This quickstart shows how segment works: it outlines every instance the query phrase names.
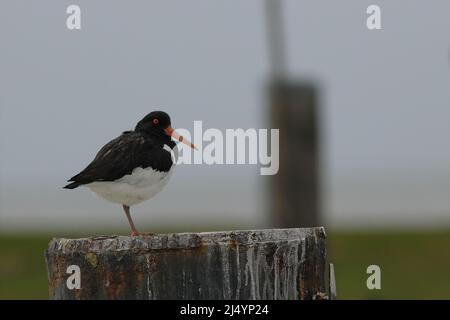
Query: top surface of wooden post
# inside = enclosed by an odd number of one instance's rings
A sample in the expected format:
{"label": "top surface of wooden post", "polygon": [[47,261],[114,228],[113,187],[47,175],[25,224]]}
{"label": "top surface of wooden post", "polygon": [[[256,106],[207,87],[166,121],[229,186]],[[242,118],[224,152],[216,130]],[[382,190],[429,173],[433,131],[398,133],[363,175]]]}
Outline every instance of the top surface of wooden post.
{"label": "top surface of wooden post", "polygon": [[[324,278],[326,259],[326,236],[323,227],[317,228],[304,228],[193,233],[165,234],[135,237],[117,236],[105,236],[77,239],[52,239],[46,253],[50,298],[57,299],[313,299],[325,292]],[[73,271],[67,272],[70,265],[79,268],[79,288],[68,282],[74,281]]]}

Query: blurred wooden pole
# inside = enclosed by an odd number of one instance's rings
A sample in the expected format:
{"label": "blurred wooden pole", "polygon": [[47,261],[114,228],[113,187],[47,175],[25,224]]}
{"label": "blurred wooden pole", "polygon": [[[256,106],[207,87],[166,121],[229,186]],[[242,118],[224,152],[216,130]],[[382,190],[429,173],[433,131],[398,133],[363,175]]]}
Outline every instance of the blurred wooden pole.
{"label": "blurred wooden pole", "polygon": [[317,91],[312,84],[303,83],[276,81],[271,84],[269,91],[269,97],[271,128],[280,128],[280,165],[278,174],[270,177],[271,210],[273,219],[272,225],[279,228],[298,227],[310,227],[320,225],[319,202],[319,149]]}
{"label": "blurred wooden pole", "polygon": [[270,204],[271,226],[283,228],[296,227],[308,227],[320,225],[319,200],[319,153],[318,121],[317,88],[311,83],[294,81],[289,78],[286,53],[283,12],[283,0],[265,0],[267,45],[268,52],[270,76],[268,92],[270,124],[272,128],[280,129],[280,168],[278,174],[270,178]]}
{"label": "blurred wooden pole", "polygon": [[[51,299],[220,299],[327,299],[325,286],[326,258],[326,237],[324,229],[321,227],[305,229],[286,229],[169,234],[135,237],[109,236],[81,239],[52,239],[46,252],[46,260],[49,284],[49,294]],[[79,288],[75,287],[78,280]]]}
{"label": "blurred wooden pole", "polygon": [[264,5],[265,7],[266,23],[267,44],[270,74],[271,79],[283,79],[286,75],[286,61],[284,29],[283,20],[283,0],[265,0]]}

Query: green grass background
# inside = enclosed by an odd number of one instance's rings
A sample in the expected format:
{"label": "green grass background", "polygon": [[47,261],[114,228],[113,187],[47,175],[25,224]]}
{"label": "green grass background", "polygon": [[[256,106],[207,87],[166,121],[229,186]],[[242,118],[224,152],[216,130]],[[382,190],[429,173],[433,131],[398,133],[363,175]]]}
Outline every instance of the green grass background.
{"label": "green grass background", "polygon": [[[450,231],[393,231],[334,231],[328,232],[328,258],[335,266],[338,299],[450,299]],[[52,236],[35,234],[20,234],[18,235],[0,235],[0,299],[47,299],[47,278],[43,255],[45,249]],[[380,265],[382,271],[381,290],[368,290],[366,286],[366,267],[372,264]],[[64,234],[63,237],[77,237],[77,235]]]}

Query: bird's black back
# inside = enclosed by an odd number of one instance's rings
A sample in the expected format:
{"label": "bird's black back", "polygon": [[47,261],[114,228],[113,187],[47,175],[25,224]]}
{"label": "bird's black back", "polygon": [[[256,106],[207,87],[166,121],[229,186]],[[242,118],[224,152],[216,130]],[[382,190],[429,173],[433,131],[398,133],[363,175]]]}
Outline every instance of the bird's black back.
{"label": "bird's black back", "polygon": [[70,189],[96,181],[113,181],[119,179],[125,175],[130,174],[135,168],[139,167],[146,168],[150,167],[155,170],[162,172],[168,172],[171,168],[173,164],[170,152],[162,148],[165,143],[172,149],[176,144],[168,137],[168,141],[164,141],[145,133],[137,131],[127,131],[120,136],[107,143],[98,153],[92,162],[82,171],[70,179],[73,182],[64,187]]}

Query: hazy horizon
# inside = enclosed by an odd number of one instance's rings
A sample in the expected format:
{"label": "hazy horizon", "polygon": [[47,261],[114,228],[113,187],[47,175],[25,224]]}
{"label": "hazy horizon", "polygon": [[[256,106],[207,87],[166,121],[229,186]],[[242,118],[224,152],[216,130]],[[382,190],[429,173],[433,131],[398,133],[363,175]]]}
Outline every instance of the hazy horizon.
{"label": "hazy horizon", "polygon": [[[264,90],[269,75],[262,1],[229,2],[193,1],[136,1],[132,5],[121,1],[78,1],[82,12],[82,30],[70,31],[65,27],[66,9],[72,1],[3,1],[0,5],[0,166],[0,230],[82,228],[89,225],[115,228],[127,225],[120,207],[97,199],[86,190],[69,192],[61,189],[66,179],[85,167],[100,147],[123,131],[132,128],[143,115],[155,109],[164,109],[171,115],[174,127],[189,128],[195,120],[202,120],[207,128],[268,128]],[[332,227],[411,226],[449,226],[450,221],[450,125],[449,19],[450,1],[435,1],[432,6],[423,1],[376,1],[382,10],[382,30],[370,31],[366,28],[366,8],[372,1],[350,0],[337,2],[288,0],[284,4],[289,76],[314,82],[319,87],[321,108],[323,216],[325,225]],[[257,166],[218,166],[197,165],[179,167],[165,190],[155,198],[133,209],[137,225],[185,225],[191,222],[268,227],[266,179],[258,174]]]}

